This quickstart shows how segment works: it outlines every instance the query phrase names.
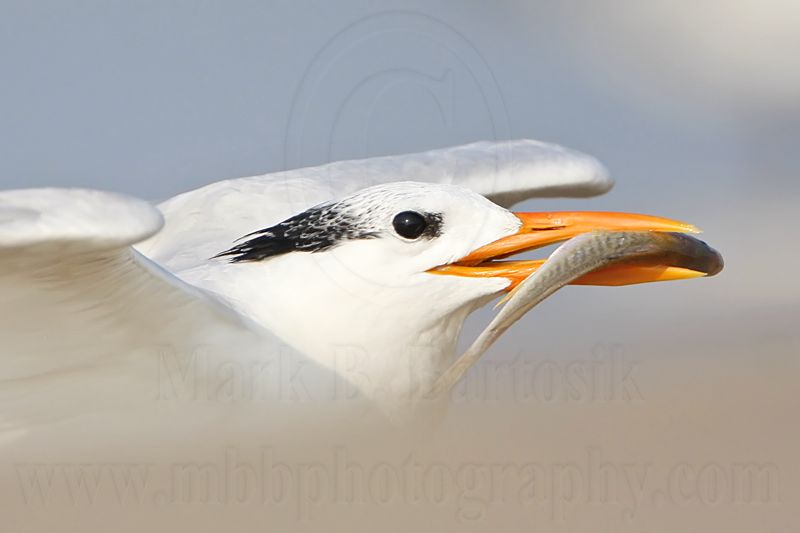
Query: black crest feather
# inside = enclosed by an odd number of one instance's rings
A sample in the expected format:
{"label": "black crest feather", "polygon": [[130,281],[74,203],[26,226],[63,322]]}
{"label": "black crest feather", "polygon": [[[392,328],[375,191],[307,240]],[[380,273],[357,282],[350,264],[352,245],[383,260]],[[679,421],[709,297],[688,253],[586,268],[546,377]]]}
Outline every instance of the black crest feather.
{"label": "black crest feather", "polygon": [[378,233],[359,226],[357,221],[332,205],[327,205],[309,209],[274,226],[251,233],[241,238],[247,240],[213,257],[230,257],[230,262],[258,261],[294,251],[315,252],[327,250],[348,239],[369,238],[377,237]]}

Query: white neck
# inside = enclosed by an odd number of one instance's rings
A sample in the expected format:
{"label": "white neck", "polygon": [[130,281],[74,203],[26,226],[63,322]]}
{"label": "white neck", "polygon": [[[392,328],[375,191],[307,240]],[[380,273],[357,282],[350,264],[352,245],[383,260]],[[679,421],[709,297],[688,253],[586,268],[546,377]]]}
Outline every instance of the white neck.
{"label": "white neck", "polygon": [[496,280],[471,280],[467,283],[462,279],[420,273],[411,286],[388,286],[367,281],[324,254],[318,254],[311,262],[308,254],[291,254],[271,261],[233,264],[221,263],[203,273],[202,279],[188,277],[187,281],[218,293],[240,312],[263,326],[287,344],[327,368],[386,411],[397,411],[412,407],[424,397],[437,377],[448,367],[454,353],[461,326],[469,313],[487,301],[498,288]]}

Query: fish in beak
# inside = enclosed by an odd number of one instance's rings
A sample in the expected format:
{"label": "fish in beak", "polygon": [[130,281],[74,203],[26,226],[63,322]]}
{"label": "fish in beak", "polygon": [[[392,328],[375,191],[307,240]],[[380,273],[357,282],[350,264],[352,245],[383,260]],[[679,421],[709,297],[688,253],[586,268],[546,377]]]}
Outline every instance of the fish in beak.
{"label": "fish in beak", "polygon": [[[478,248],[456,262],[431,269],[430,273],[468,277],[502,277],[512,281],[506,290],[511,291],[544,264],[547,260],[502,260],[510,256],[567,240],[585,233],[598,231],[629,232],[641,231],[679,233],[700,233],[694,225],[665,218],[639,214],[607,212],[569,211],[556,212],[513,213],[521,220],[521,226],[516,233]],[[660,258],[652,257],[620,264],[614,264],[587,274],[575,280],[571,284],[615,286],[660,281],[695,278],[717,273],[700,265],[687,265],[667,255]]]}

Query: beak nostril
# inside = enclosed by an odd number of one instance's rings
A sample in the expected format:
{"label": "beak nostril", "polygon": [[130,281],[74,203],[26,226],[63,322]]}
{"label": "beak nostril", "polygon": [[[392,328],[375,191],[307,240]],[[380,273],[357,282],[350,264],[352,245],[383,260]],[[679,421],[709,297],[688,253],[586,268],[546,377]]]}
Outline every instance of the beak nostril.
{"label": "beak nostril", "polygon": [[531,232],[545,231],[549,231],[565,229],[567,227],[564,225],[547,225],[549,226],[535,227],[531,227],[529,228]]}

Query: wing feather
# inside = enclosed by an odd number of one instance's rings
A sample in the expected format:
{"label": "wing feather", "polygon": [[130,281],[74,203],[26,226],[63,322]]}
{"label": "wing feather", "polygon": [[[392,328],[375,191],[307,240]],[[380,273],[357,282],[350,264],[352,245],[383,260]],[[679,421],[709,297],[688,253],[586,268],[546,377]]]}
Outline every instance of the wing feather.
{"label": "wing feather", "polygon": [[[184,354],[208,341],[210,335],[247,330],[235,313],[210,295],[182,281],[133,250],[130,246],[156,233],[163,224],[161,213],[147,202],[110,193],[87,190],[33,189],[0,192],[0,339],[0,428],[27,426],[40,417],[59,417],[72,401],[82,409],[108,407],[114,404],[153,399],[157,393],[157,358],[165,354]],[[88,401],[81,403],[80,398],[108,398],[106,405]]]}

